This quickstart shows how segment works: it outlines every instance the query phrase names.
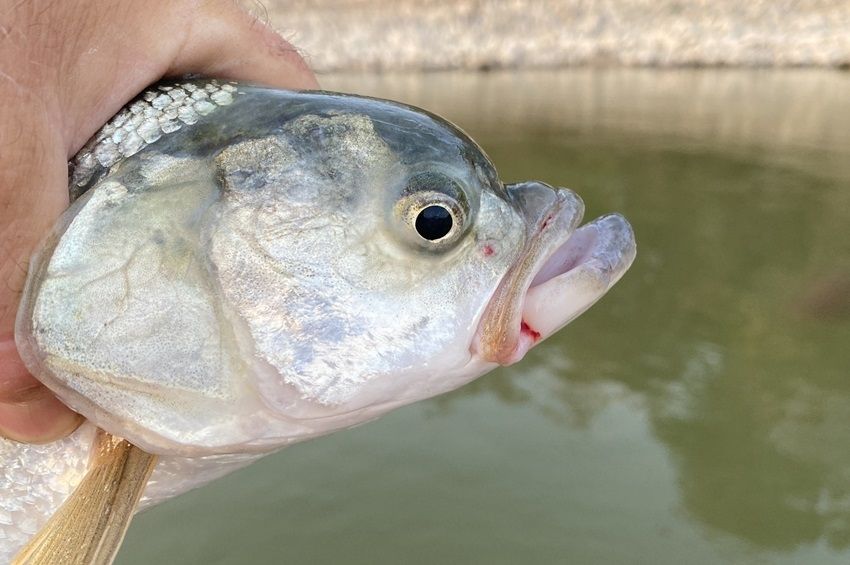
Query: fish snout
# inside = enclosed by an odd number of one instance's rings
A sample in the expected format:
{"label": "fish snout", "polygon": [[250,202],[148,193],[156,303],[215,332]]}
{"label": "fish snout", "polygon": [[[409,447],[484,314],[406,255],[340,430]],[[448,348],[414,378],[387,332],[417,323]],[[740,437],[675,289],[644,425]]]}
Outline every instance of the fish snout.
{"label": "fish snout", "polygon": [[526,232],[529,236],[547,231],[560,233],[562,237],[576,229],[584,216],[584,204],[581,198],[574,192],[568,188],[555,187],[539,181],[525,181],[506,185],[506,191],[511,204],[520,211],[525,220],[526,226]]}

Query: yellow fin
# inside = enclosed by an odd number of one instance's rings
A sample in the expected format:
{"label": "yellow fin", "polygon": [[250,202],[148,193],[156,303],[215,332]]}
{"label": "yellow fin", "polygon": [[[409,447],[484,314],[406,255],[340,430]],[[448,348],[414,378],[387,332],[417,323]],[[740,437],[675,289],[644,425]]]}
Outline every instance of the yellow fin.
{"label": "yellow fin", "polygon": [[145,486],[156,463],[157,458],[124,440],[100,430],[96,439],[90,468],[76,489],[44,526],[13,560],[13,565],[63,564],[68,565],[110,564],[117,553]]}

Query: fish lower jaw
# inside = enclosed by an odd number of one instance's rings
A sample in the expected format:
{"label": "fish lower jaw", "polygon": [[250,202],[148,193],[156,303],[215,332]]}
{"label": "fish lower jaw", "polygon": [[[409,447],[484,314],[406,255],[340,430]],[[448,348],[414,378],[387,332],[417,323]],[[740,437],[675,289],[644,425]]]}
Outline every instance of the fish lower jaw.
{"label": "fish lower jaw", "polygon": [[521,360],[530,349],[543,339],[542,334],[531,326],[523,319],[520,324],[520,330],[516,339],[515,344],[510,352],[497,358],[498,363],[505,366],[513,364]]}
{"label": "fish lower jaw", "polygon": [[631,227],[622,216],[614,214],[602,217],[577,229],[568,240],[555,250],[539,269],[524,296],[518,319],[508,321],[501,336],[495,338],[503,340],[496,347],[483,341],[494,337],[484,335],[485,330],[479,330],[478,348],[490,360],[505,366],[516,363],[533,347],[553,334],[584,312],[605,294],[631,266],[636,254],[635,240]]}

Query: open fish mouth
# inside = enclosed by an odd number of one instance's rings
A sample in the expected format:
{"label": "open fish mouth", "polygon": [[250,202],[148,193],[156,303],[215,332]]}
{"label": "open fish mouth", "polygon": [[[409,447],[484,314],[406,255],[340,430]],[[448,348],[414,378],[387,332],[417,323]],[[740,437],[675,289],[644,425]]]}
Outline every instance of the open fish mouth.
{"label": "open fish mouth", "polygon": [[621,277],[631,265],[636,255],[636,245],[631,225],[619,214],[605,215],[578,228],[584,213],[584,204],[578,195],[566,188],[555,188],[539,182],[527,182],[507,186],[508,194],[527,219],[526,242],[516,261],[506,274],[484,312],[478,331],[475,350],[484,360],[506,365],[519,361],[531,347],[554,333],[582,313],[606,293]]}

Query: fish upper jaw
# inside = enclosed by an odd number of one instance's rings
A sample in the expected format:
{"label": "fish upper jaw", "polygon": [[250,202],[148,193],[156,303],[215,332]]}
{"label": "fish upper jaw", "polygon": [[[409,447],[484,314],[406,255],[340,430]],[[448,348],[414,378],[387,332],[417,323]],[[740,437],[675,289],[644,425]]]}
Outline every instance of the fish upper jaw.
{"label": "fish upper jaw", "polygon": [[572,191],[532,181],[506,186],[508,195],[526,219],[527,231],[526,242],[517,259],[505,275],[484,312],[472,348],[473,353],[490,362],[506,365],[519,361],[529,349],[580,315],[607,292],[622,276],[632,263],[636,254],[634,234],[628,222],[619,213],[603,216],[579,228],[584,211],[583,201]]}

